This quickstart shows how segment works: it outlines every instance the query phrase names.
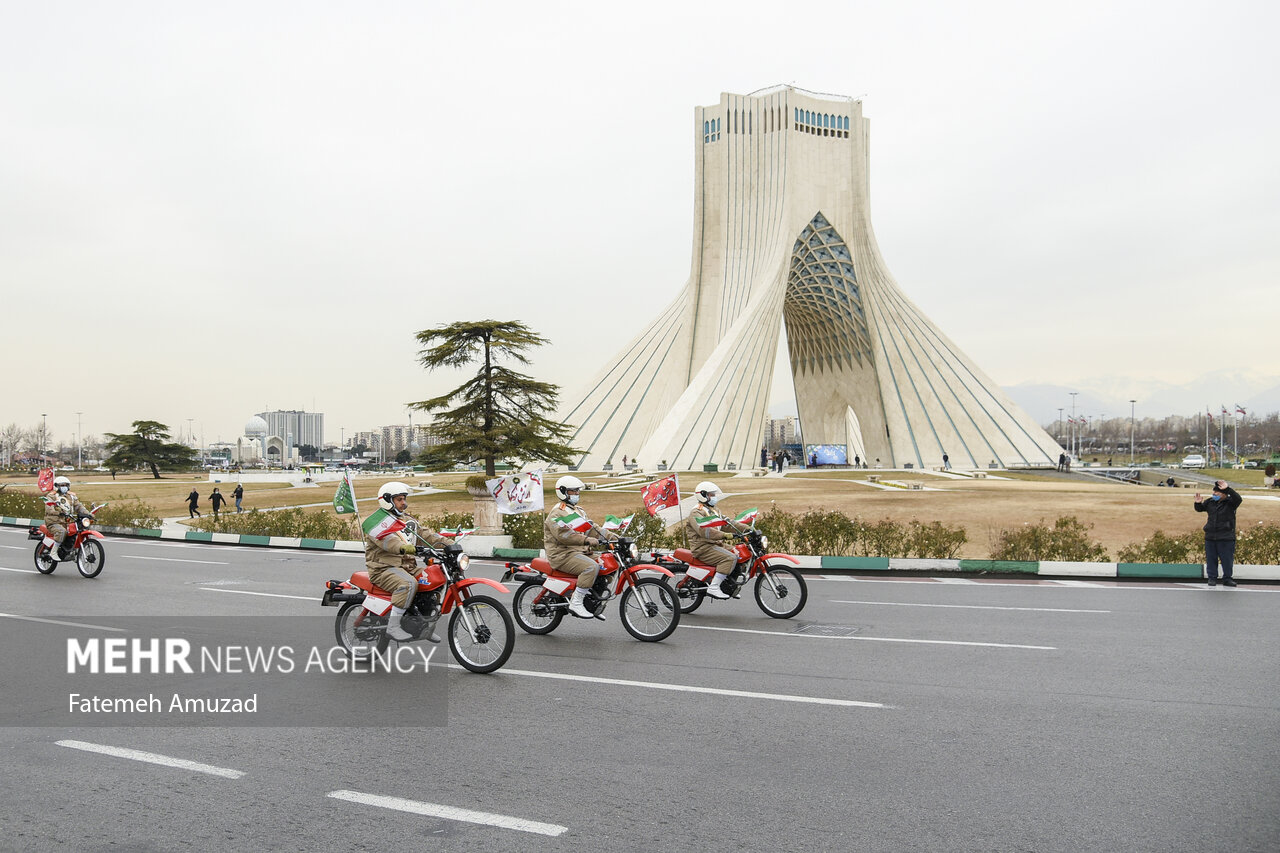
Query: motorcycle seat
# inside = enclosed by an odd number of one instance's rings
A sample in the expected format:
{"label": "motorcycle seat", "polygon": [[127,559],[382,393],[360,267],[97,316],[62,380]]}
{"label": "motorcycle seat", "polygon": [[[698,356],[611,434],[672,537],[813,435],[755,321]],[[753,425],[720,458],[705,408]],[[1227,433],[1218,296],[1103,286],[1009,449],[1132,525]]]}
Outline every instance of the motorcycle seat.
{"label": "motorcycle seat", "polygon": [[710,568],[711,566],[695,558],[690,549],[680,548],[676,548],[673,554],[674,559],[688,564],[692,566],[706,567]]}
{"label": "motorcycle seat", "polygon": [[371,581],[367,571],[356,571],[351,574],[350,582],[362,590],[369,593],[380,593],[385,596],[389,593],[383,590]]}
{"label": "motorcycle seat", "polygon": [[546,574],[553,574],[554,570],[547,559],[542,557],[537,557],[532,560],[530,565],[533,570],[542,572]]}

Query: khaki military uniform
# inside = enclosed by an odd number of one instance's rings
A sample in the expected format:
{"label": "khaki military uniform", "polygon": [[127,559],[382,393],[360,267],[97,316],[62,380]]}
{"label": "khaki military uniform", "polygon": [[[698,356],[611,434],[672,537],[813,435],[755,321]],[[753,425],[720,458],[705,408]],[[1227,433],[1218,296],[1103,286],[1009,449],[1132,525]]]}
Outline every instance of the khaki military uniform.
{"label": "khaki military uniform", "polygon": [[684,523],[685,531],[691,552],[699,562],[716,567],[717,572],[727,575],[731,573],[736,565],[738,558],[736,554],[719,544],[727,540],[732,540],[732,536],[723,532],[723,528],[704,528],[699,525],[698,518],[704,518],[710,515],[725,519],[726,523],[725,527],[740,532],[746,532],[749,528],[721,515],[715,509],[700,503],[686,518]]}
{"label": "khaki military uniform", "polygon": [[67,535],[66,523],[71,520],[91,515],[90,511],[79,502],[75,493],[69,491],[65,494],[58,494],[56,491],[45,497],[46,507],[44,522],[50,537],[58,544],[62,543]]}
{"label": "khaki military uniform", "polygon": [[[405,533],[397,531],[376,540],[365,533],[365,554],[366,566],[371,582],[392,594],[392,606],[403,609],[407,608],[412,601],[417,589],[417,560],[415,554],[401,554],[404,546],[413,544]],[[451,541],[419,523],[418,535],[432,547],[441,548]],[[398,516],[403,523],[418,523],[406,514]]]}
{"label": "khaki military uniform", "polygon": [[[585,517],[585,512],[579,507],[560,502],[547,512],[544,523],[544,545],[548,561],[555,570],[577,576],[579,589],[588,589],[594,584],[600,566],[590,555],[591,547],[588,542],[588,534],[579,533],[558,524],[555,519],[577,512]],[[597,531],[592,531],[597,539],[603,535]]]}

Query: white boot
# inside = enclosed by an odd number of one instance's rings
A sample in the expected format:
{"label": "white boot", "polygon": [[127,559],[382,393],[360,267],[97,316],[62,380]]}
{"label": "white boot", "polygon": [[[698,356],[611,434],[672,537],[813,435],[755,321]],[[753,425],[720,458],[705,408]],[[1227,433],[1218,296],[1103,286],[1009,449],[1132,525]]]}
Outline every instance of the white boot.
{"label": "white boot", "polygon": [[404,608],[392,606],[391,612],[386,633],[391,638],[403,642],[413,638],[401,625],[401,620],[405,612]]}
{"label": "white boot", "polygon": [[568,606],[569,612],[576,616],[589,619],[594,618],[594,614],[587,610],[584,605],[585,591],[580,587],[575,589]]}
{"label": "white boot", "polygon": [[717,572],[708,585],[707,594],[716,599],[725,600],[731,597],[721,589],[722,582],[727,579],[727,575]]}

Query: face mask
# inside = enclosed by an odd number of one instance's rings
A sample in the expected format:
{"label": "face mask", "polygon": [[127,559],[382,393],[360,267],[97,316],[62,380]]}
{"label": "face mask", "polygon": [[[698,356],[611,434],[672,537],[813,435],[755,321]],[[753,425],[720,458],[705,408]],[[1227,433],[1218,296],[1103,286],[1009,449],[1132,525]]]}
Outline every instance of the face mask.
{"label": "face mask", "polygon": [[61,485],[58,488],[59,493],[64,494],[69,491],[69,486]]}
{"label": "face mask", "polygon": [[707,502],[708,506],[714,507],[719,502],[720,498],[718,495],[714,495],[709,497]]}
{"label": "face mask", "polygon": [[1221,499],[1221,495],[1217,494],[1215,494],[1211,496],[1211,500],[1216,501],[1220,501]]}
{"label": "face mask", "polygon": [[565,498],[565,502],[570,505],[577,505],[579,501],[579,495],[574,494],[570,494]]}

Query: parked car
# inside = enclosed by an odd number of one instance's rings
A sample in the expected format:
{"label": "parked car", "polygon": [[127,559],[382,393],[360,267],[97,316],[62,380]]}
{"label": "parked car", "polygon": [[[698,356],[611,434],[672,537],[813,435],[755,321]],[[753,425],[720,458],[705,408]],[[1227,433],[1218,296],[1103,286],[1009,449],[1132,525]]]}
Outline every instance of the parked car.
{"label": "parked car", "polygon": [[1206,467],[1206,461],[1203,455],[1197,454],[1191,454],[1184,457],[1181,462],[1179,467],[1184,469],[1197,468],[1202,469]]}

